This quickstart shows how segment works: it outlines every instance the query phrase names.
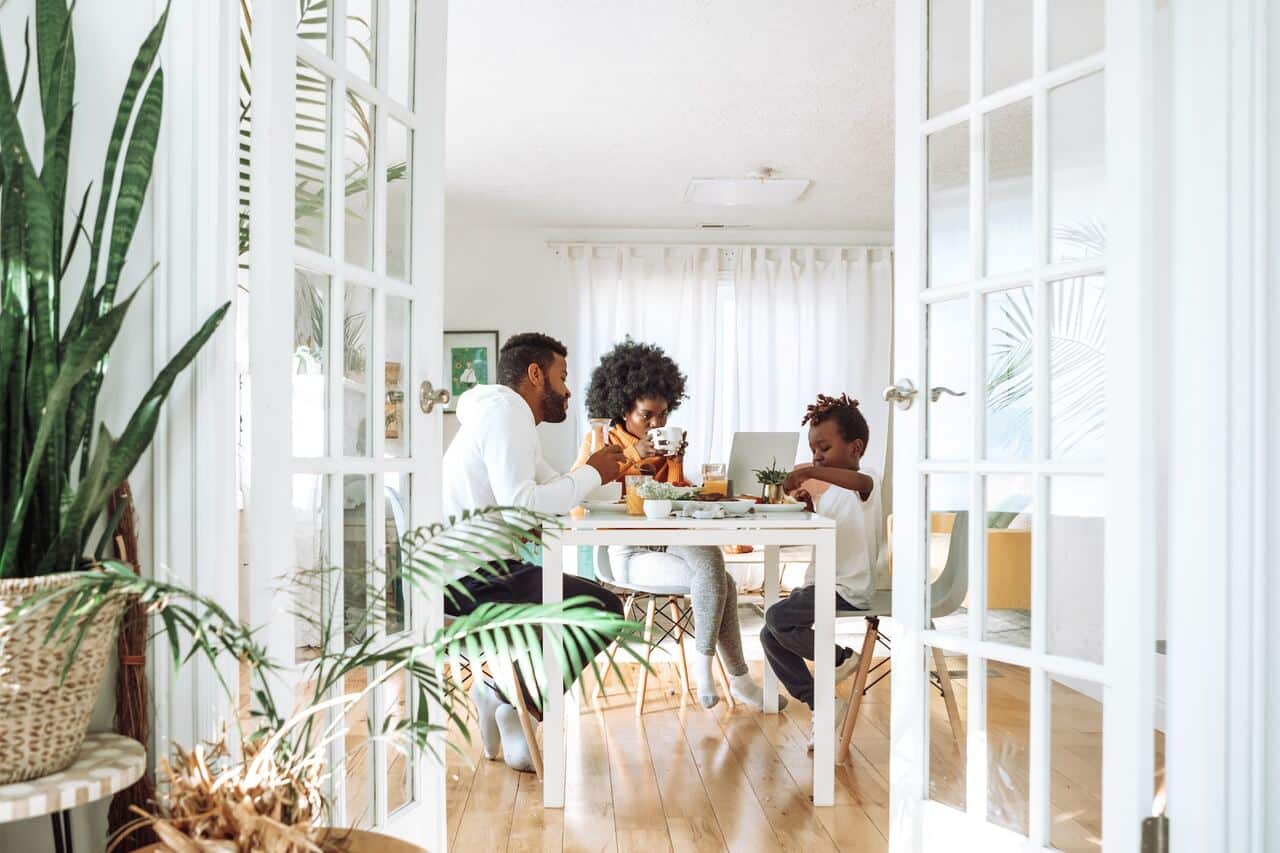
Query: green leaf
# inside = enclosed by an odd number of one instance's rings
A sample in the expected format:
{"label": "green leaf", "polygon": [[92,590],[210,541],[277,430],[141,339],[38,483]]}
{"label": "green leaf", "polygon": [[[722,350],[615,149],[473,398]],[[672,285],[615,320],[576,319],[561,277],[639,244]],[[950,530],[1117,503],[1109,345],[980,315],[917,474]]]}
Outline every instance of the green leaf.
{"label": "green leaf", "polygon": [[70,342],[62,364],[46,398],[38,420],[39,424],[25,468],[21,491],[7,520],[7,529],[0,558],[0,578],[16,576],[18,570],[14,563],[18,541],[25,519],[27,509],[49,441],[62,421],[71,392],[77,382],[111,348],[135,294],[103,316],[92,321],[81,336]]}

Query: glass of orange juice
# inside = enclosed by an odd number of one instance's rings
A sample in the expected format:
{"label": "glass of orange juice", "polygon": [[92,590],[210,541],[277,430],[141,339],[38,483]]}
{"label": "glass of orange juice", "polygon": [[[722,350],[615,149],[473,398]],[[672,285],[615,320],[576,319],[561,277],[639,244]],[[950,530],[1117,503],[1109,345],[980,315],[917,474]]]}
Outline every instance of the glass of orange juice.
{"label": "glass of orange juice", "polygon": [[633,474],[625,477],[626,506],[628,515],[640,516],[644,514],[644,500],[637,492],[640,485],[653,478],[649,475]]}
{"label": "glass of orange juice", "polygon": [[703,485],[701,490],[705,494],[727,495],[728,488],[727,471],[727,465],[723,463],[705,463],[701,467]]}

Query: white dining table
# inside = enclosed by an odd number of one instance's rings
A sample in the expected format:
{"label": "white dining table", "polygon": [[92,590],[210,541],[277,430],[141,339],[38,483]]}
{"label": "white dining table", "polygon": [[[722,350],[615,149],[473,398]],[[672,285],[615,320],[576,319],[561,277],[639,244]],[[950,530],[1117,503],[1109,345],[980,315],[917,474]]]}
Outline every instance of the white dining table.
{"label": "white dining table", "polygon": [[[714,520],[675,518],[656,520],[609,512],[596,512],[582,519],[560,518],[560,529],[548,527],[543,530],[543,600],[546,604],[563,600],[562,573],[578,573],[577,546],[640,545],[661,546],[684,545],[749,545],[764,548],[764,600],[766,608],[778,600],[780,546],[807,545],[814,547],[815,590],[815,707],[816,735],[813,762],[813,799],[815,806],[833,806],[835,753],[835,578],[836,530],[833,520],[806,512],[753,512],[745,516]],[[551,688],[543,715],[544,807],[563,808],[565,801],[566,753],[566,705],[564,693]],[[553,651],[561,640],[559,628],[543,631],[546,685],[563,684],[559,655]],[[778,681],[767,664],[764,668],[765,714],[778,712]],[[576,713],[569,718],[576,730]]]}

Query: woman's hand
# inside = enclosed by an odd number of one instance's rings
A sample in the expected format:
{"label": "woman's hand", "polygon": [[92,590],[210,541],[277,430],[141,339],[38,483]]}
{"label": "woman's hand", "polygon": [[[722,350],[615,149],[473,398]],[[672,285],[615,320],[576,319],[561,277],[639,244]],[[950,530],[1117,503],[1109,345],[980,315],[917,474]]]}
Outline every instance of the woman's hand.
{"label": "woman's hand", "polygon": [[811,478],[811,471],[815,466],[810,463],[805,463],[796,466],[783,483],[783,491],[789,494],[793,493],[799,489],[805,481]]}
{"label": "woman's hand", "polygon": [[682,439],[677,449],[672,455],[679,458],[683,459],[686,453],[688,445],[687,431],[682,433]]}
{"label": "woman's hand", "polygon": [[659,455],[655,449],[651,441],[646,437],[638,440],[634,447],[635,450],[641,459],[648,459],[653,457]]}

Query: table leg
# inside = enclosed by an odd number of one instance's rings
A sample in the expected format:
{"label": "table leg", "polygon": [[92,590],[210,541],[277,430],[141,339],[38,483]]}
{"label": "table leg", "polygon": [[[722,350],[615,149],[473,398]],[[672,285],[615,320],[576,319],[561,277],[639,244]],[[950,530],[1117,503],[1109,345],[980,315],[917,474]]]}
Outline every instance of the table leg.
{"label": "table leg", "polygon": [[[764,607],[766,611],[779,600],[780,568],[780,548],[774,544],[764,548],[763,587]],[[763,690],[764,712],[768,714],[776,714],[778,710],[778,679],[766,661],[763,670]]]}
{"label": "table leg", "polygon": [[50,814],[53,831],[55,853],[74,853],[68,809]]}
{"label": "table leg", "polygon": [[834,797],[835,727],[834,633],[835,629],[835,536],[833,531],[822,535],[814,550],[815,584],[815,736],[813,767],[813,801],[816,806],[832,806]]}
{"label": "table leg", "polygon": [[[543,721],[544,808],[563,808],[565,795],[566,741],[565,734],[565,700],[562,688],[563,676],[557,651],[562,639],[560,628],[549,626],[543,631],[543,648],[546,696]],[[562,577],[563,545],[553,538],[549,543],[544,538],[543,557],[543,603],[555,603],[563,600],[563,581]]]}

